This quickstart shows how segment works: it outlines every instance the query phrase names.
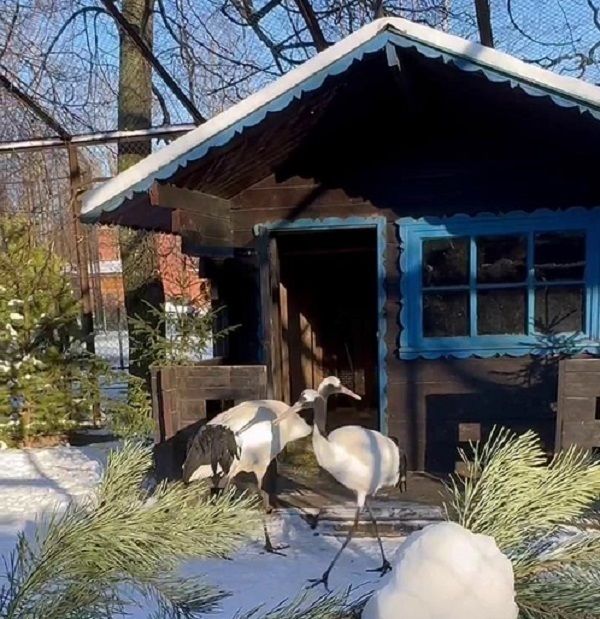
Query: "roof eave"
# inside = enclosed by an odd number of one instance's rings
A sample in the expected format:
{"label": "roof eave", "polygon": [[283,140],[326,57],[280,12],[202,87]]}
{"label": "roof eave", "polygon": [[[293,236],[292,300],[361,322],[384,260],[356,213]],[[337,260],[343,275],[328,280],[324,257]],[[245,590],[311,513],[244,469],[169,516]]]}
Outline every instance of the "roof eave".
{"label": "roof eave", "polygon": [[167,181],[181,168],[202,158],[213,148],[225,145],[238,133],[261,122],[268,113],[284,110],[294,99],[321,86],[327,77],[343,72],[354,62],[391,44],[401,47],[413,47],[426,57],[439,58],[463,70],[480,72],[493,82],[509,82],[512,87],[519,87],[532,96],[548,96],[559,107],[576,107],[600,120],[600,88],[578,79],[558,75],[503,53],[437,30],[398,18],[384,18],[367,25],[257,92],[110,180],[87,193],[83,198],[82,220],[91,223],[99,220],[102,213],[113,211],[138,194],[148,191],[155,181]]}

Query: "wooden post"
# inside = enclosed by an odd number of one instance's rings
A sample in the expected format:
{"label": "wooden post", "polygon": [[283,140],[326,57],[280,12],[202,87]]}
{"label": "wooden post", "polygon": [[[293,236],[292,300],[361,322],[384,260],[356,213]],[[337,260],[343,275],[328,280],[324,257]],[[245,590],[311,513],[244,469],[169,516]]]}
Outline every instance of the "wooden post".
{"label": "wooden post", "polygon": [[[68,142],[67,146],[69,165],[69,174],[71,194],[70,204],[73,222],[76,256],[82,310],[81,315],[82,329],[85,339],[87,349],[92,355],[95,351],[93,309],[92,304],[89,271],[90,260],[88,243],[80,219],[81,209],[80,194],[83,188],[81,170],[79,165],[76,147]],[[92,421],[95,426],[100,423],[100,390],[97,383],[94,388],[96,396],[92,405]]]}
{"label": "wooden post", "polygon": [[280,268],[277,241],[276,237],[270,237],[268,246],[269,266],[270,275],[269,286],[270,293],[269,296],[270,305],[269,309],[271,317],[270,321],[272,348],[272,372],[274,396],[276,400],[283,400],[282,377],[282,364],[281,319],[279,303],[280,303]]}
{"label": "wooden post", "polygon": [[69,162],[71,198],[71,212],[73,221],[77,267],[82,307],[82,329],[86,339],[86,346],[89,352],[94,352],[93,323],[93,316],[89,272],[89,254],[87,242],[80,219],[81,208],[80,193],[83,188],[76,147],[71,144],[67,144]]}
{"label": "wooden post", "polygon": [[290,362],[289,349],[289,323],[288,300],[288,294],[287,287],[280,281],[279,287],[280,324],[281,336],[281,361],[282,367],[281,376],[283,401],[287,403],[291,404]]}
{"label": "wooden post", "polygon": [[300,334],[301,356],[301,365],[304,385],[303,388],[314,388],[313,363],[313,343],[312,328],[310,323],[306,316],[302,313],[300,313]]}
{"label": "wooden post", "polygon": [[494,49],[494,43],[490,5],[489,0],[475,0],[476,15],[481,44]]}
{"label": "wooden post", "polygon": [[558,366],[556,414],[555,433],[555,440],[554,453],[557,453],[561,451],[563,446],[563,424],[564,402],[564,397],[566,373],[566,360],[560,360]]}

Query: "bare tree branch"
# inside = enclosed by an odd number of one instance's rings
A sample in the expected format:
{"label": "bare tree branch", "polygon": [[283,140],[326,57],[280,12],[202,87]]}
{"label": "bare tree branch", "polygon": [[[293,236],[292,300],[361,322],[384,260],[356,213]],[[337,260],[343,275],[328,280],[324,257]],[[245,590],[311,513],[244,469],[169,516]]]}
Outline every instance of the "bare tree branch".
{"label": "bare tree branch", "polygon": [[475,0],[476,15],[481,44],[485,46],[493,48],[494,44],[490,7],[489,0]]}
{"label": "bare tree branch", "polygon": [[7,33],[5,37],[5,42],[0,51],[0,61],[10,45],[13,34],[15,30],[15,26],[19,15],[20,7],[20,2],[17,2],[16,7],[13,13]]}
{"label": "bare tree branch", "polygon": [[100,0],[106,9],[115,20],[120,28],[132,39],[146,60],[150,63],[167,85],[177,97],[196,122],[202,123],[206,120],[186,94],[181,89],[169,73],[148,46],[138,32],[123,16],[112,0]]}
{"label": "bare tree branch", "polygon": [[[68,142],[71,136],[69,132],[64,129],[62,125],[45,110],[23,90],[22,90],[2,73],[0,73],[0,85],[22,102],[31,110],[47,125],[58,135]],[[5,71],[6,69],[0,65],[0,70]]]}
{"label": "bare tree branch", "polygon": [[309,0],[295,0],[295,1],[306,24],[308,30],[314,42],[316,49],[320,52],[327,48],[329,44],[327,42],[312,6]]}

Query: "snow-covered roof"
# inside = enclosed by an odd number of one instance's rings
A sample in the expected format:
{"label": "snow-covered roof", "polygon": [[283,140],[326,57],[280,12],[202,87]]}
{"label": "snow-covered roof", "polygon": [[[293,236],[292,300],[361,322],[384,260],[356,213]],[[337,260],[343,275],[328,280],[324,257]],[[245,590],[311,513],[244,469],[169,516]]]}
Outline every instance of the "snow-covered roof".
{"label": "snow-covered roof", "polygon": [[524,62],[504,53],[452,35],[400,18],[383,18],[370,23],[247,98],[111,179],[86,193],[83,198],[82,219],[93,223],[103,211],[112,211],[137,192],[147,191],[155,181],[167,180],[180,168],[202,157],[212,148],[224,145],[246,128],[257,124],[264,119],[267,113],[283,110],[295,99],[319,87],[328,76],[339,74],[365,55],[382,49],[389,44],[407,48],[415,48],[426,57],[441,58],[463,70],[482,72],[490,81],[508,83],[534,96],[547,96],[560,107],[576,107],[600,119],[600,88],[582,80],[560,75]]}

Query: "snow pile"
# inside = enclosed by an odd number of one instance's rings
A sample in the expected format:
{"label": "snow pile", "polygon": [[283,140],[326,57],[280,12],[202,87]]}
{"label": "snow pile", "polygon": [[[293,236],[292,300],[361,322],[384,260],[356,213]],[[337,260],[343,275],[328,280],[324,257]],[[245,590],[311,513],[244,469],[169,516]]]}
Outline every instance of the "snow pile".
{"label": "snow pile", "polygon": [[514,600],[514,580],[512,566],[509,559],[499,550],[493,538],[474,534],[456,523],[442,523],[429,526],[409,536],[397,553],[393,571],[385,585],[370,598],[361,619],[517,619],[518,608]]}

